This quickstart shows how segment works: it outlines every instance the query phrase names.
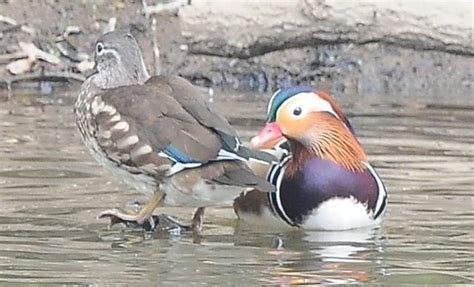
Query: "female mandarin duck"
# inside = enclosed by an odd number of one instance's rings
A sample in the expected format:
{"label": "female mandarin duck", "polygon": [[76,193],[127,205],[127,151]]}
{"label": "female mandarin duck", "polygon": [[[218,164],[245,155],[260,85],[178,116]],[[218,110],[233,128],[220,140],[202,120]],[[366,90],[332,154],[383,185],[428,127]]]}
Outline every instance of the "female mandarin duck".
{"label": "female mandarin duck", "polygon": [[107,168],[115,175],[136,189],[152,196],[150,201],[136,214],[114,209],[103,212],[100,217],[110,217],[113,222],[133,222],[154,225],[152,213],[159,204],[192,206],[199,207],[230,202],[247,187],[257,187],[265,191],[273,191],[274,187],[251,171],[246,162],[251,157],[268,159],[268,155],[255,153],[242,146],[235,132],[224,117],[213,111],[195,87],[183,78],[171,76],[149,76],[146,70],[140,48],[132,35],[122,32],[111,32],[98,39],[95,52],[96,70],[84,83],[75,104],[76,123],[85,144],[98,162]]}
{"label": "female mandarin duck", "polygon": [[[308,229],[341,230],[367,226],[379,223],[386,209],[387,193],[382,181],[368,161],[365,152],[356,138],[351,125],[341,109],[328,94],[305,87],[294,87],[279,90],[272,96],[267,109],[267,124],[251,142],[256,148],[273,148],[274,152],[282,154],[280,162],[271,165],[267,173],[267,180],[276,186],[276,192],[265,194],[256,190],[243,194],[234,201],[234,209],[241,220],[256,221],[265,224],[265,219],[275,221],[276,217],[290,225]],[[286,153],[281,140],[284,136],[288,141],[290,148]]]}

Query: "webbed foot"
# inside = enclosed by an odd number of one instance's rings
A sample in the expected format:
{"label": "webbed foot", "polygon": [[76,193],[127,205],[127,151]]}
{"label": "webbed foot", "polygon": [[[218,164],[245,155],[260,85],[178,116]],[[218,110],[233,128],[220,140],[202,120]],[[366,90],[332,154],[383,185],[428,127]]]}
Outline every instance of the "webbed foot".
{"label": "webbed foot", "polygon": [[152,231],[156,228],[155,222],[158,221],[158,216],[152,215],[144,218],[134,211],[130,210],[114,208],[112,209],[106,210],[100,213],[97,217],[98,219],[105,218],[110,218],[110,222],[108,226],[109,228],[116,224],[121,223],[125,224],[127,227],[136,228],[141,228],[147,231]]}
{"label": "webbed foot", "polygon": [[110,218],[110,222],[109,227],[119,223],[121,223],[130,228],[140,228],[148,232],[157,230],[172,233],[182,234],[180,232],[191,232],[194,234],[199,234],[202,230],[203,225],[204,207],[200,207],[195,211],[191,224],[186,224],[181,222],[177,219],[166,214],[154,215],[151,216],[146,220],[142,222],[138,221],[136,212],[129,210],[110,209],[100,213],[98,218],[103,218],[107,217]]}

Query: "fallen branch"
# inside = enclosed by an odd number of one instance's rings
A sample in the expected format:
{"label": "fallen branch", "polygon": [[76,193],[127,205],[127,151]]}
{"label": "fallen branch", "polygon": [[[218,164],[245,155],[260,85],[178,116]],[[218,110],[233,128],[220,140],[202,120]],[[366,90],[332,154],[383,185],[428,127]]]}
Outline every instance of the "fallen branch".
{"label": "fallen branch", "polygon": [[152,39],[153,53],[154,65],[154,69],[155,75],[160,75],[161,73],[161,64],[160,53],[157,42],[158,42],[157,39],[156,34],[157,36],[156,29],[156,18],[153,18],[152,20],[151,29],[153,34]]}
{"label": "fallen branch", "polygon": [[60,58],[56,56],[46,52],[38,48],[32,43],[23,42],[19,42],[19,45],[22,50],[30,57],[36,59],[40,59],[52,64],[56,65],[60,63],[61,62]]}
{"label": "fallen branch", "polygon": [[4,54],[0,55],[0,63],[6,63],[11,61],[14,60],[28,57],[28,54],[22,51],[18,51],[20,52],[8,53],[10,54]]}
{"label": "fallen branch", "polygon": [[35,34],[35,30],[34,29],[27,26],[26,25],[18,24],[18,22],[12,18],[6,16],[0,15],[0,22],[6,23],[14,27],[8,28],[8,29],[1,32],[0,34],[7,32],[11,29],[19,26],[21,31],[22,31],[31,35]]}
{"label": "fallen branch", "polygon": [[165,11],[168,11],[172,13],[177,13],[181,7],[183,7],[190,4],[190,0],[175,0],[172,2],[163,4],[161,3],[155,5],[149,6],[147,5],[145,0],[142,2],[144,14],[145,14],[146,18],[149,18],[149,16],[154,14],[158,14]]}
{"label": "fallen branch", "polygon": [[65,71],[63,72],[38,72],[25,75],[9,76],[2,78],[0,78],[0,82],[6,83],[8,87],[13,83],[27,81],[40,81],[63,82],[67,82],[71,80],[82,82],[86,79],[84,76],[80,74]]}
{"label": "fallen branch", "polygon": [[6,23],[12,25],[12,26],[16,26],[17,25],[17,21],[12,18],[2,15],[0,15],[0,22]]}

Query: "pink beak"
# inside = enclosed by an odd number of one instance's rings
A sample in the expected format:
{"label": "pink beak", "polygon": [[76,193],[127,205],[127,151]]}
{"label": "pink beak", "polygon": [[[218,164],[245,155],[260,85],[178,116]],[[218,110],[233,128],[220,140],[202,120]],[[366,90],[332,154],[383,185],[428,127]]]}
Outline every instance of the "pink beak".
{"label": "pink beak", "polygon": [[272,123],[268,123],[258,132],[256,136],[251,139],[251,144],[253,148],[260,149],[269,149],[274,147],[274,145],[278,143],[283,137],[282,133],[279,126],[274,122]]}

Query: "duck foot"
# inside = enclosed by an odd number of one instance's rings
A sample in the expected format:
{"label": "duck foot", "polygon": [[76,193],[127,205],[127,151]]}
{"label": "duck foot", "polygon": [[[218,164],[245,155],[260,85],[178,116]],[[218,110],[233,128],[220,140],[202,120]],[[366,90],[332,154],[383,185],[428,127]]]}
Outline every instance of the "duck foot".
{"label": "duck foot", "polygon": [[139,217],[139,214],[132,210],[115,208],[113,209],[106,210],[100,213],[97,217],[99,219],[105,218],[109,218],[110,222],[107,228],[110,228],[115,225],[121,223],[130,228],[141,228],[146,231],[150,231],[154,230],[156,226],[155,222],[159,221],[158,220],[158,216],[153,215],[146,218]]}
{"label": "duck foot", "polygon": [[98,218],[110,218],[109,228],[116,224],[122,223],[128,228],[139,228],[148,232],[163,231],[171,233],[181,234],[181,232],[191,232],[194,234],[198,234],[202,231],[204,211],[205,207],[200,207],[195,211],[191,224],[186,224],[182,223],[177,219],[167,214],[153,215],[144,221],[139,221],[139,217],[135,214],[132,214],[128,211],[123,211],[119,209],[112,209],[101,212],[98,216]]}

